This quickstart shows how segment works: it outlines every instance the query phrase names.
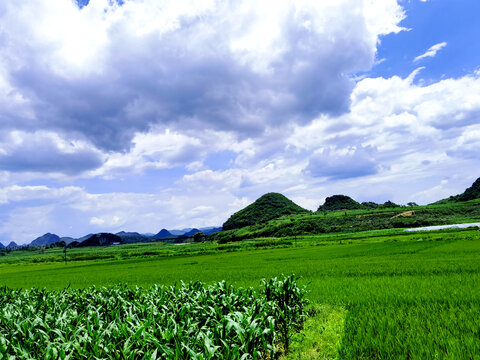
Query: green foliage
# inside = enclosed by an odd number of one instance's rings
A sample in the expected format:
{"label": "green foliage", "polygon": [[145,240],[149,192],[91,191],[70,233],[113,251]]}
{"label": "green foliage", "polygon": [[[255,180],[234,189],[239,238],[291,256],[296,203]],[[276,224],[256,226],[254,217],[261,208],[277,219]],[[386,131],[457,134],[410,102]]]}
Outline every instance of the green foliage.
{"label": "green foliage", "polygon": [[324,204],[319,207],[317,211],[327,211],[348,210],[363,209],[366,207],[354,200],[348,196],[342,195],[334,195],[330,197],[327,197]]}
{"label": "green foliage", "polygon": [[194,234],[193,237],[194,242],[202,242],[206,241],[206,235],[202,232],[198,232]]}
{"label": "green foliage", "polygon": [[24,291],[5,288],[0,289],[0,357],[55,359],[87,358],[118,359],[253,359],[274,358],[292,330],[300,330],[304,320],[305,290],[298,287],[295,276],[264,281],[264,289],[261,293],[251,289],[235,288],[223,282],[208,286],[198,282],[167,287],[155,285],[148,289],[115,286],[110,288],[90,288],[83,290],[50,291],[34,289]]}
{"label": "green foliage", "polygon": [[306,235],[315,235],[337,233],[348,233],[383,229],[406,228],[412,228],[425,226],[475,222],[480,221],[480,200],[475,201],[419,206],[401,207],[390,202],[380,205],[375,209],[319,212],[303,214],[296,214],[272,220],[268,222],[222,232],[212,235],[211,239],[222,243],[262,237],[288,237]]}
{"label": "green foliage", "polygon": [[304,324],[304,328],[301,332],[293,334],[291,340],[290,353],[285,357],[280,359],[295,360],[329,360],[338,359],[338,352],[344,331],[344,327],[347,311],[344,307],[339,305],[319,304],[315,304],[309,308],[307,319]]}
{"label": "green foliage", "polygon": [[455,195],[445,199],[438,201],[431,205],[445,204],[449,204],[457,202],[461,202],[473,200],[480,199],[480,178],[478,178],[472,185],[472,186],[468,188],[461,194]]}
{"label": "green foliage", "polygon": [[367,209],[377,209],[379,206],[380,205],[374,202],[362,202],[361,205],[362,205]]}
{"label": "green foliage", "polygon": [[[21,288],[44,286],[50,289],[63,289],[69,284],[74,288],[86,289],[92,285],[113,287],[120,282],[127,282],[135,293],[137,284],[146,287],[155,284],[173,285],[181,280],[213,284],[225,279],[236,288],[254,286],[257,294],[263,293],[260,283],[262,278],[272,278],[284,273],[295,273],[302,277],[297,284],[308,286],[310,303],[306,310],[312,314],[301,333],[290,336],[289,345],[291,352],[287,359],[434,359],[477,359],[480,345],[480,293],[477,288],[480,281],[480,233],[479,229],[447,230],[431,232],[405,232],[395,229],[377,231],[332,233],[298,236],[298,248],[284,243],[285,248],[253,247],[256,243],[290,241],[294,239],[253,239],[235,243],[218,245],[214,243],[190,244],[181,246],[148,244],[72,250],[83,251],[82,256],[91,256],[93,260],[71,261],[66,265],[58,262],[45,262],[33,263],[22,260],[34,256],[40,259],[62,257],[61,249],[48,249],[41,255],[15,251],[0,259],[0,285]],[[455,219],[466,219],[476,212],[478,201],[449,206],[423,207],[440,218]],[[170,255],[135,255],[158,248]],[[344,219],[344,213],[331,212],[326,217]],[[279,343],[280,335],[276,333],[276,349],[284,346]],[[292,221],[288,218],[276,220],[278,224]],[[79,320],[89,312],[78,312]],[[93,258],[96,253],[106,258]],[[122,256],[126,252],[132,252],[131,256]],[[0,305],[1,312],[7,307]],[[97,307],[99,312],[106,307]],[[58,306],[49,302],[50,307]]]}
{"label": "green foliage", "polygon": [[304,213],[309,212],[297,205],[281,194],[277,193],[269,193],[262,196],[252,204],[232,215],[223,225],[223,230],[235,229],[250,225],[259,224],[286,215]]}
{"label": "green foliage", "polygon": [[292,329],[298,331],[302,328],[304,321],[305,314],[304,307],[305,299],[304,301],[305,291],[297,286],[295,275],[281,279],[273,278],[268,281],[264,280],[263,283],[265,287],[265,296],[267,301],[273,304],[271,308],[273,311],[273,316],[279,335],[280,340],[284,345],[285,350],[288,354],[289,348],[290,332]]}
{"label": "green foliage", "polygon": [[[325,203],[318,208],[318,212],[331,211],[350,210],[381,209],[396,208],[401,206],[390,201],[388,201],[383,204],[379,204],[372,202],[365,202],[359,203],[348,196],[342,195],[335,195],[326,198]],[[410,203],[412,207],[414,203]]]}
{"label": "green foliage", "polygon": [[480,198],[480,178],[478,178],[472,185],[471,187],[467,188],[463,194],[458,195],[457,201],[467,201],[471,200],[478,199]]}
{"label": "green foliage", "polygon": [[476,359],[480,353],[480,340],[478,336],[480,329],[478,322],[480,315],[480,308],[478,303],[459,301],[430,301],[419,304],[402,303],[398,304],[363,304],[350,307],[346,320],[345,331],[340,351],[341,359],[382,359],[386,358],[397,359]]}

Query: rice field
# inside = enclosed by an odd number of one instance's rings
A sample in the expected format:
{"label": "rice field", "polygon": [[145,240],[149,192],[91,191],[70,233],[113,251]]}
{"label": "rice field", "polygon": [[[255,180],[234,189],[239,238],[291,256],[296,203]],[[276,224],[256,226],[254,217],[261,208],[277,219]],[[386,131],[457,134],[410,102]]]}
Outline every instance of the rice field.
{"label": "rice field", "polygon": [[[32,262],[27,260],[0,264],[0,286],[7,286],[4,292],[42,293],[46,297],[59,297],[62,292],[82,294],[105,287],[105,299],[110,291],[137,291],[137,285],[147,292],[154,287],[181,287],[181,280],[187,284],[201,281],[205,288],[224,282],[235,289],[252,287],[258,295],[264,291],[260,280],[278,277],[282,274],[297,274],[299,288],[306,287],[309,304],[306,309],[308,316],[301,331],[288,332],[290,354],[281,356],[290,359],[480,359],[480,231],[471,229],[417,233],[370,232],[353,236],[342,235],[333,238],[313,237],[299,239],[298,246],[274,248],[240,249],[219,251],[210,249],[204,255],[197,252],[188,255],[184,246],[180,255],[136,257],[131,259],[120,257],[116,258],[72,261],[65,265],[60,262]],[[276,334],[276,348],[281,349],[286,345],[279,340],[281,334]],[[126,352],[115,351],[117,358],[128,358]],[[268,358],[271,354],[264,353],[257,358]],[[222,345],[215,354],[221,357]],[[151,356],[154,350],[143,350]],[[113,248],[101,251],[121,251]],[[146,354],[135,358],[149,358]],[[46,251],[45,256],[54,256]]]}

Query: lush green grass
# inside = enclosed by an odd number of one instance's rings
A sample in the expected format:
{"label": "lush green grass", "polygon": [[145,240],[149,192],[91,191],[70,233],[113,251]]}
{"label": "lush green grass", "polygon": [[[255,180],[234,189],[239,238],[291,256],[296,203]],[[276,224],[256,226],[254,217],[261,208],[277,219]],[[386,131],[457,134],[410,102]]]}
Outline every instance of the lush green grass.
{"label": "lush green grass", "polygon": [[[308,235],[297,238],[297,246],[283,244],[284,248],[263,248],[254,246],[254,239],[248,246],[221,250],[217,244],[196,244],[173,247],[157,247],[168,253],[127,257],[122,255],[122,251],[144,251],[149,245],[137,245],[129,247],[112,247],[99,250],[104,255],[117,254],[104,259],[71,261],[66,265],[60,262],[31,262],[28,254],[4,256],[0,265],[0,284],[15,288],[45,287],[49,289],[61,289],[69,285],[73,288],[85,288],[94,285],[109,286],[120,283],[145,286],[153,284],[175,284],[182,280],[212,283],[224,280],[238,286],[258,286],[260,279],[294,273],[302,277],[303,284],[307,285],[312,307],[324,307],[322,312],[318,311],[307,326],[304,340],[298,339],[291,347],[297,351],[291,358],[334,358],[338,355],[342,359],[430,359],[477,359],[480,349],[480,230],[455,230],[415,233],[405,233],[395,229],[375,232],[329,235]],[[9,256],[18,256],[16,265],[8,262]],[[61,256],[47,250],[42,256]],[[236,242],[227,246],[244,245]],[[92,257],[96,249],[90,249]]]}
{"label": "lush green grass", "polygon": [[380,208],[373,210],[356,210],[321,212],[315,212],[304,214],[293,214],[258,224],[214,234],[210,237],[220,242],[236,241],[259,237],[281,237],[299,235],[314,235],[338,233],[346,233],[384,229],[396,229],[420,227],[425,226],[476,222],[480,222],[480,199],[466,202],[436,204],[425,206],[386,208]]}

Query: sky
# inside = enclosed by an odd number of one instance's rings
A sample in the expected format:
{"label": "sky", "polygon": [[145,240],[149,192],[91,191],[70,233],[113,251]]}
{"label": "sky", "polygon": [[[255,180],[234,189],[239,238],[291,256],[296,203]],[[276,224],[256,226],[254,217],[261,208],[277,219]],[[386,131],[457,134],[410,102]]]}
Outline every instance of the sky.
{"label": "sky", "polygon": [[316,210],[329,195],[344,194],[363,201],[427,204],[462,192],[480,176],[480,29],[478,0],[260,0],[76,0],[4,0],[0,2],[0,242],[28,243],[46,232],[75,237],[98,232],[136,231],[143,233],[175,228],[219,226],[231,215],[267,192],[280,192],[308,210]]}

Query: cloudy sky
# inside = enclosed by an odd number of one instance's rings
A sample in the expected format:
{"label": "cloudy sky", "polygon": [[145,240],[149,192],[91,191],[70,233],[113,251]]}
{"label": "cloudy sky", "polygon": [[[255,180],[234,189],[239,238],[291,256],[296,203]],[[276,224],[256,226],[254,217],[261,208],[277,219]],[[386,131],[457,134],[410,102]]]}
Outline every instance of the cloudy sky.
{"label": "cloudy sky", "polygon": [[1,0],[0,5],[0,242],[26,243],[47,232],[76,237],[92,232],[121,231],[156,232],[163,229],[220,225],[233,213],[267,192],[280,192],[306,208],[315,210],[327,196],[342,193],[361,201],[429,203],[462,191],[480,176],[480,29],[478,0],[202,0]]}

